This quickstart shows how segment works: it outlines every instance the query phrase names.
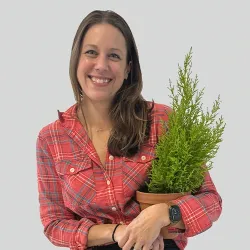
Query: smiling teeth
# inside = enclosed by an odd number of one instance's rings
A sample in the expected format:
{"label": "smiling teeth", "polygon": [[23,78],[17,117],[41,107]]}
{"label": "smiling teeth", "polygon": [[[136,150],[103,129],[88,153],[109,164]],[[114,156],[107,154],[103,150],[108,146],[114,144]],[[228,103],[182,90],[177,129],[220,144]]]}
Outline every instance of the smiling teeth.
{"label": "smiling teeth", "polygon": [[107,83],[111,81],[111,79],[105,78],[101,78],[91,77],[92,81],[99,83]]}

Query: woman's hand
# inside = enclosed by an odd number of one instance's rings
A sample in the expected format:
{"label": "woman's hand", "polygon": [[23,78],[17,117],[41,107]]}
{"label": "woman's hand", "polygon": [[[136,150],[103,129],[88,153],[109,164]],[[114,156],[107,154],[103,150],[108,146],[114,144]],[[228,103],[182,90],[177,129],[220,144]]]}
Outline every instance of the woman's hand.
{"label": "woman's hand", "polygon": [[[150,250],[164,250],[164,243],[163,236],[161,235],[159,235],[153,243],[150,248]],[[114,236],[115,241],[119,242],[121,238],[124,234],[127,226],[125,225],[120,225],[117,229]]]}
{"label": "woman's hand", "polygon": [[151,250],[164,250],[164,243],[163,236],[161,235],[159,235],[153,243],[150,249]]}
{"label": "woman's hand", "polygon": [[161,228],[170,224],[168,212],[168,205],[164,203],[153,205],[144,210],[127,226],[123,235],[119,241],[118,239],[118,245],[124,250],[130,250],[133,246],[135,250],[148,250],[152,249],[151,246],[155,246],[155,249],[160,249],[156,246],[162,245],[158,243],[157,237],[159,237]]}
{"label": "woman's hand", "polygon": [[[153,243],[150,248],[150,250],[164,250],[164,243],[163,236],[161,235],[159,235]],[[124,234],[127,226],[125,225],[120,225],[117,229],[114,236],[115,241],[119,242],[121,238]]]}

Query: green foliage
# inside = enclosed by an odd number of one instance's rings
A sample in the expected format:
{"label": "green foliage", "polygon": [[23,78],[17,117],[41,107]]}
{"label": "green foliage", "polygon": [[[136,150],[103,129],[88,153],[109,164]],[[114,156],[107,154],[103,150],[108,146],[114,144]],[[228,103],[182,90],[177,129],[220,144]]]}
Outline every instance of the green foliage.
{"label": "green foliage", "polygon": [[156,149],[156,158],[152,163],[152,167],[149,172],[149,183],[146,183],[149,192],[154,193],[172,193],[193,192],[199,188],[203,182],[205,173],[212,168],[212,160],[215,156],[219,148],[219,145],[222,140],[225,124],[222,116],[217,118],[218,112],[220,108],[220,95],[213,105],[212,110],[204,112],[201,101],[204,91],[204,87],[200,92],[197,88],[198,80],[197,76],[193,79],[191,78],[192,54],[192,47],[189,52],[185,57],[183,70],[178,64],[178,69],[177,92],[170,80],[170,85],[169,89],[171,93],[170,97],[172,101],[172,112],[168,114],[169,118],[168,122],[161,124],[166,128],[166,132],[159,139]]}

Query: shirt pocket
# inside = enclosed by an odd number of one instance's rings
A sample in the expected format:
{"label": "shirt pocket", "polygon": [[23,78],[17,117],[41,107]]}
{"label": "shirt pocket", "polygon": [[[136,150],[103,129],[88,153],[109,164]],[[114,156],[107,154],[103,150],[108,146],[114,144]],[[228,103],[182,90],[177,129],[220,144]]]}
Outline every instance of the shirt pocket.
{"label": "shirt pocket", "polygon": [[139,152],[135,155],[131,157],[123,157],[123,184],[124,196],[128,198],[132,198],[135,194],[136,191],[140,189],[140,187],[145,186],[145,183],[148,179],[148,172],[152,164],[152,162],[155,158],[155,149],[151,146],[143,146]]}
{"label": "shirt pocket", "polygon": [[68,160],[62,160],[55,165],[58,175],[61,182],[63,197],[65,205],[73,210],[78,210],[79,207],[86,207],[92,202],[95,197],[96,192],[95,191],[95,186],[92,166],[90,157],[85,157],[82,161]]}

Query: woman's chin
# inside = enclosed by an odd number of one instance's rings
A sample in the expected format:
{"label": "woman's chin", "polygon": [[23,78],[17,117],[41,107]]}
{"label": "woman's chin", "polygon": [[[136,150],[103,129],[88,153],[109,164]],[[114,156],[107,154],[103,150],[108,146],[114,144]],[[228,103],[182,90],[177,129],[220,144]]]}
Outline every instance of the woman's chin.
{"label": "woman's chin", "polygon": [[90,102],[98,102],[107,103],[107,104],[111,103],[113,97],[107,95],[101,94],[96,94],[94,95],[88,96],[87,100],[88,99],[92,101]]}

